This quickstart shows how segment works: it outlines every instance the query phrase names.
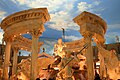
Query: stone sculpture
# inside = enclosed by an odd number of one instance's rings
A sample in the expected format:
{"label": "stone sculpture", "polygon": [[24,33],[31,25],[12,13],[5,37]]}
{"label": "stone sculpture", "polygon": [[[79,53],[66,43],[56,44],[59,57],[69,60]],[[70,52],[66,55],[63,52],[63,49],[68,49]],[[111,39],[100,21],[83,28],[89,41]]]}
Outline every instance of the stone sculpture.
{"label": "stone sculpture", "polygon": [[[115,80],[120,79],[120,62],[115,54],[115,53],[112,52],[104,49],[101,45],[101,43],[100,45],[98,41],[97,44],[97,46],[100,53],[104,59],[104,67],[105,65],[107,69],[106,73],[107,71],[106,75],[107,73],[106,77],[110,77],[108,78]],[[103,68],[102,67],[102,69],[103,69]]]}
{"label": "stone sculpture", "polygon": [[[66,80],[74,80],[72,79],[72,64],[71,63],[68,63],[73,58],[71,57],[71,52],[68,51],[66,51],[66,55],[62,59],[59,65],[59,69],[60,69],[59,75],[64,79]],[[64,72],[64,75],[63,72]],[[68,64],[67,64],[68,63]]]}
{"label": "stone sculpture", "polygon": [[58,43],[54,45],[54,53],[56,57],[57,55],[61,57],[64,57],[65,53],[63,50],[64,46],[65,48],[64,42],[63,44],[61,37],[59,40],[58,38]]}

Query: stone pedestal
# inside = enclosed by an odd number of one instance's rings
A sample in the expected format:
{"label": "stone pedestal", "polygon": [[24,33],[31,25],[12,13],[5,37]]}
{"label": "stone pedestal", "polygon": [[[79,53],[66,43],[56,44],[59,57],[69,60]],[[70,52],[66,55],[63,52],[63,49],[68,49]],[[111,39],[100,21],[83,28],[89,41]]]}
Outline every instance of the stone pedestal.
{"label": "stone pedestal", "polygon": [[11,42],[7,42],[6,44],[5,53],[4,65],[3,72],[3,80],[8,80],[8,76],[9,78],[8,74],[9,70],[10,58],[10,54],[11,46]]}

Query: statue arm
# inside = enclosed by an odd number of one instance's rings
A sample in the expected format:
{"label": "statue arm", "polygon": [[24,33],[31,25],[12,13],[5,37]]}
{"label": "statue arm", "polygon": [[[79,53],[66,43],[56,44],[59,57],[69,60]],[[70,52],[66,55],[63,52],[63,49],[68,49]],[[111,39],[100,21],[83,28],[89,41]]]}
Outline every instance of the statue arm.
{"label": "statue arm", "polygon": [[57,52],[56,54],[57,50],[57,44],[55,44],[54,47],[54,54],[57,55]]}
{"label": "statue arm", "polygon": [[63,44],[63,47],[67,47],[67,45],[65,44]]}
{"label": "statue arm", "polygon": [[55,43],[54,48],[55,51],[57,47],[57,46]]}

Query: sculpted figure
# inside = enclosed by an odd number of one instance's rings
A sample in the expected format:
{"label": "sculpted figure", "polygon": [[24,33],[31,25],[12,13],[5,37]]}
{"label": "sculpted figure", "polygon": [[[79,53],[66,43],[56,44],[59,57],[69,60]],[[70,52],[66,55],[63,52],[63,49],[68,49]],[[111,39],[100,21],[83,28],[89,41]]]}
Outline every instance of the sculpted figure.
{"label": "sculpted figure", "polygon": [[106,64],[107,72],[106,74],[108,75],[110,79],[116,80],[120,78],[120,74],[119,76],[120,72],[117,71],[120,70],[119,67],[120,62],[114,52],[112,51],[105,50],[101,45],[101,43],[100,45],[97,41],[97,46],[100,53],[104,59],[104,63]]}
{"label": "sculpted figure", "polygon": [[26,80],[28,80],[27,77],[28,79],[30,76],[30,59],[28,58],[29,59],[24,59],[21,61],[22,62],[18,64],[18,71],[20,71],[18,76],[20,77],[24,76],[25,78],[26,76]]}
{"label": "sculpted figure", "polygon": [[[59,75],[60,75],[64,78],[62,79],[69,80],[73,80],[72,77],[72,72],[73,74],[72,69],[72,64],[68,62],[72,59],[71,55],[71,52],[67,51],[65,56],[61,59],[61,61],[59,65],[60,72]],[[64,73],[64,74],[63,75],[63,73]]]}
{"label": "sculpted figure", "polygon": [[59,40],[58,38],[58,43],[54,45],[54,53],[56,57],[57,55],[61,57],[63,57],[65,54],[64,50],[63,52],[63,47],[65,47],[64,42],[63,44],[61,37]]}

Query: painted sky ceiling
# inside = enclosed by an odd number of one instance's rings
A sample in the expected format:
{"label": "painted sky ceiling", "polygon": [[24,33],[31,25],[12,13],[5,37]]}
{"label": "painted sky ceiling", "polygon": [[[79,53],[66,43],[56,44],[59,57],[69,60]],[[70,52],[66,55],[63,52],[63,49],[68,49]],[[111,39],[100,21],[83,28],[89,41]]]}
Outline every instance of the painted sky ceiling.
{"label": "painted sky ceiling", "polygon": [[[48,53],[52,53],[52,49],[51,44],[54,45],[52,44],[56,43],[57,39],[62,37],[62,29],[60,28],[64,28],[65,30],[65,40],[63,41],[70,41],[77,40],[81,38],[83,38],[82,37],[78,31],[80,27],[71,20],[78,15],[83,11],[87,11],[91,12],[100,16],[106,21],[108,25],[108,29],[106,35],[105,34],[106,39],[106,43],[115,43],[116,41],[116,36],[120,36],[120,0],[0,0],[0,21],[6,17],[7,16],[16,12],[28,9],[33,8],[47,7],[50,15],[51,16],[51,20],[45,24],[46,31],[43,34],[40,38],[40,40],[45,42],[45,45],[42,47],[48,48],[46,49]],[[2,34],[3,36],[3,32],[0,28],[0,42],[1,44]],[[28,35],[23,35],[26,37],[30,38],[30,36]]]}

